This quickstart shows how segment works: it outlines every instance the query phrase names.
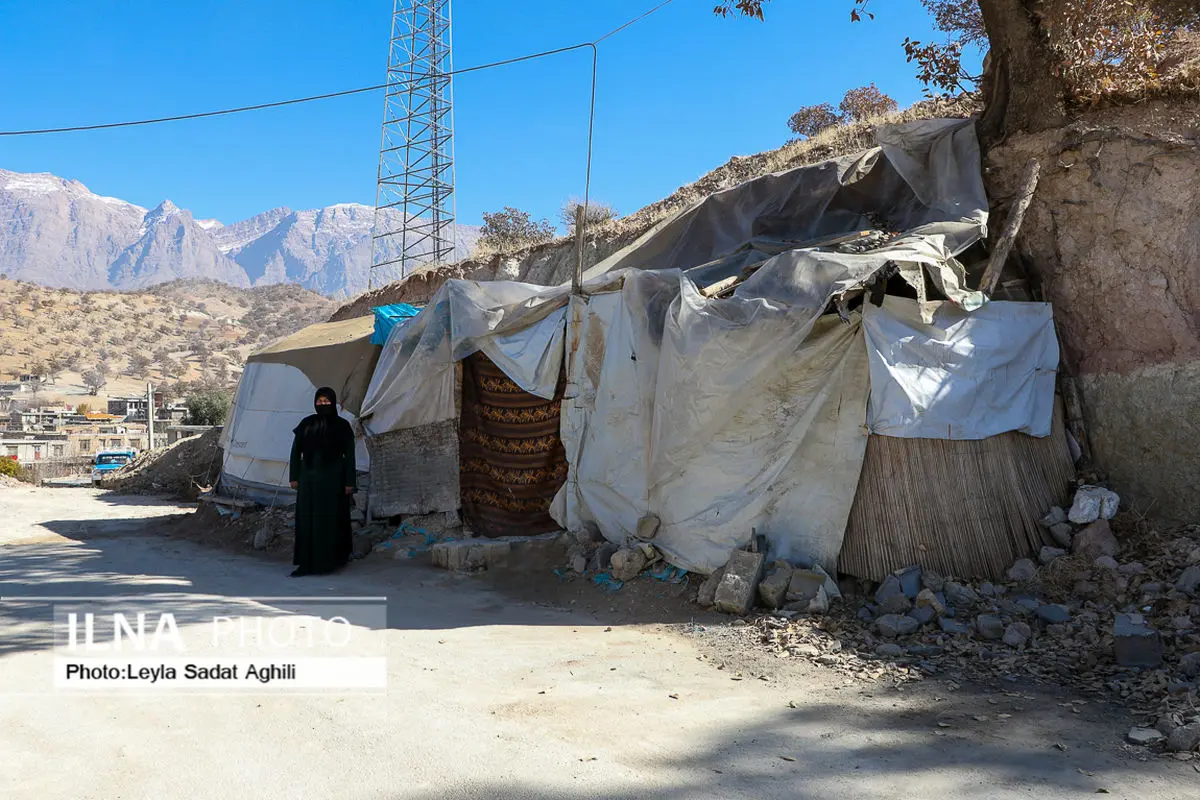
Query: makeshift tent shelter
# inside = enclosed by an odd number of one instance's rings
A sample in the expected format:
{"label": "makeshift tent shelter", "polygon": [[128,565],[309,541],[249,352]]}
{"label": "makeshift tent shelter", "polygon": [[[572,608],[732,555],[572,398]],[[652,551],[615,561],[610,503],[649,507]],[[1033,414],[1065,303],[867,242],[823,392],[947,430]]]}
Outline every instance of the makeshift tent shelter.
{"label": "makeshift tent shelter", "polygon": [[[293,429],[302,418],[313,412],[313,397],[318,387],[328,386],[337,391],[341,416],[355,422],[381,348],[370,343],[374,328],[374,317],[364,317],[338,322],[312,325],[250,356],[238,386],[228,420],[222,434],[224,461],[219,486],[222,494],[269,504],[285,504],[295,500],[287,479]],[[360,473],[369,469],[369,454],[360,437],[357,457]]]}
{"label": "makeshift tent shelter", "polygon": [[[758,532],[770,541],[772,557],[836,567],[860,485],[870,436],[985,442],[1003,434],[1050,436],[1058,349],[1048,305],[1037,303],[993,303],[969,288],[958,256],[985,237],[987,208],[973,123],[953,120],[885,126],[878,133],[879,146],[864,153],[753,180],[705,199],[588,271],[581,292],[511,283],[448,282],[411,324],[388,339],[362,408],[369,441],[395,463],[410,459],[437,466],[417,486],[391,486],[383,503],[398,513],[451,511],[465,504],[458,436],[460,361],[480,352],[525,394],[559,404],[566,478],[549,511],[570,531],[595,526],[611,542],[649,536],[675,566],[709,573]],[[1026,548],[1040,533],[1027,527],[1031,499],[1021,496],[1016,526],[998,533]],[[855,569],[872,574],[886,567],[887,556],[861,559]],[[993,570],[994,558],[962,560],[960,570]],[[515,484],[527,475],[505,472],[498,458],[486,466]],[[1046,457],[1066,451],[1060,435]],[[1039,486],[1043,497],[1066,489]],[[867,537],[889,536],[887,530],[867,530]]]}

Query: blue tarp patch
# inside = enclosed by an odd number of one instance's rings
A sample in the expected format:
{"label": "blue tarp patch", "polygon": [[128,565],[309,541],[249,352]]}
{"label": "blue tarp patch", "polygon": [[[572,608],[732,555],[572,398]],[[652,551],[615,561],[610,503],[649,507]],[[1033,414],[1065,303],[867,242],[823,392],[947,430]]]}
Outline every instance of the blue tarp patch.
{"label": "blue tarp patch", "polygon": [[372,308],[375,319],[374,331],[371,340],[371,344],[384,345],[393,328],[398,324],[414,317],[420,313],[421,309],[409,304],[400,303]]}

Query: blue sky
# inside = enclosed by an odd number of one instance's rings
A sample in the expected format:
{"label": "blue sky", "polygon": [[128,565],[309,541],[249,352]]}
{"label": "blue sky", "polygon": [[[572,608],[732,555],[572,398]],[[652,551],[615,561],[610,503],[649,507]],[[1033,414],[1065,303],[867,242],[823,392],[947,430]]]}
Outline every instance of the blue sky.
{"label": "blue sky", "polygon": [[[920,100],[921,92],[900,46],[905,36],[936,37],[918,0],[886,0],[874,4],[877,21],[852,25],[848,20],[849,0],[773,0],[766,22],[714,18],[711,0],[675,0],[671,5],[601,45],[592,195],[628,214],[686,184],[730,158],[779,146],[788,136],[785,120],[800,105],[839,100],[844,90],[873,81],[904,105]],[[384,81],[392,0],[210,2],[0,0],[0,129],[40,128],[186,113],[334,91]],[[383,97],[376,93],[269,111],[122,130],[0,139],[0,168],[26,172],[50,172],[81,181],[94,191],[151,207],[168,198],[201,218],[215,217],[228,224],[272,207],[311,208],[342,202],[373,204]],[[481,213],[511,204],[552,220],[565,200],[583,193],[590,55],[584,51],[454,78],[458,220],[478,225]],[[463,67],[595,38],[650,8],[657,0],[454,0],[454,64]]]}

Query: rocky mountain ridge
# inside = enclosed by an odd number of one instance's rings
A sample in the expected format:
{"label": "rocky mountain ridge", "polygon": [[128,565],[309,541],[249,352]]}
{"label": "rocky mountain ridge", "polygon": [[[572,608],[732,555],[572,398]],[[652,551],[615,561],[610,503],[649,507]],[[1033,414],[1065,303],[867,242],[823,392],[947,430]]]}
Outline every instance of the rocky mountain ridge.
{"label": "rocky mountain ridge", "polygon": [[[368,289],[375,209],[361,204],[338,204],[319,209],[293,211],[283,206],[228,225],[214,219],[199,220],[167,199],[151,211],[119,199],[95,194],[80,182],[45,173],[27,174],[0,169],[0,275],[53,287],[80,290],[134,290],[177,280],[212,279],[241,288],[290,282],[331,297],[348,298]],[[478,227],[458,225],[456,258],[466,257],[478,236]],[[375,276],[384,282],[396,276]]]}

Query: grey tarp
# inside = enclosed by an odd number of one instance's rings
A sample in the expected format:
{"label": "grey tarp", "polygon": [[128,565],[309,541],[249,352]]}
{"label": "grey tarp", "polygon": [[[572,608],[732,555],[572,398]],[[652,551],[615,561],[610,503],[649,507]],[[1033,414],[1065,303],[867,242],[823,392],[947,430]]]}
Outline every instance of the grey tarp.
{"label": "grey tarp", "polygon": [[[832,300],[860,288],[891,263],[923,298],[927,279],[940,294],[967,311],[982,307],[985,297],[967,289],[962,267],[953,257],[984,236],[987,217],[976,138],[970,121],[925,121],[880,129],[879,146],[859,155],[767,176],[710,196],[586,272],[583,298],[571,298],[568,285],[550,288],[510,283],[448,282],[409,327],[387,341],[362,413],[372,436],[453,418],[453,362],[481,348],[528,392],[549,397],[565,345],[568,380],[562,431],[570,465],[569,481],[555,502],[555,518],[572,529],[595,523],[609,540],[624,542],[644,512],[662,520],[656,541],[674,564],[707,573],[756,530],[769,536],[780,556],[834,566],[865,451],[868,369],[859,313],[823,317]],[[903,234],[880,249],[858,255],[802,246],[815,238],[881,227]],[[727,299],[707,299],[699,288],[737,273],[750,264],[760,268]]]}

